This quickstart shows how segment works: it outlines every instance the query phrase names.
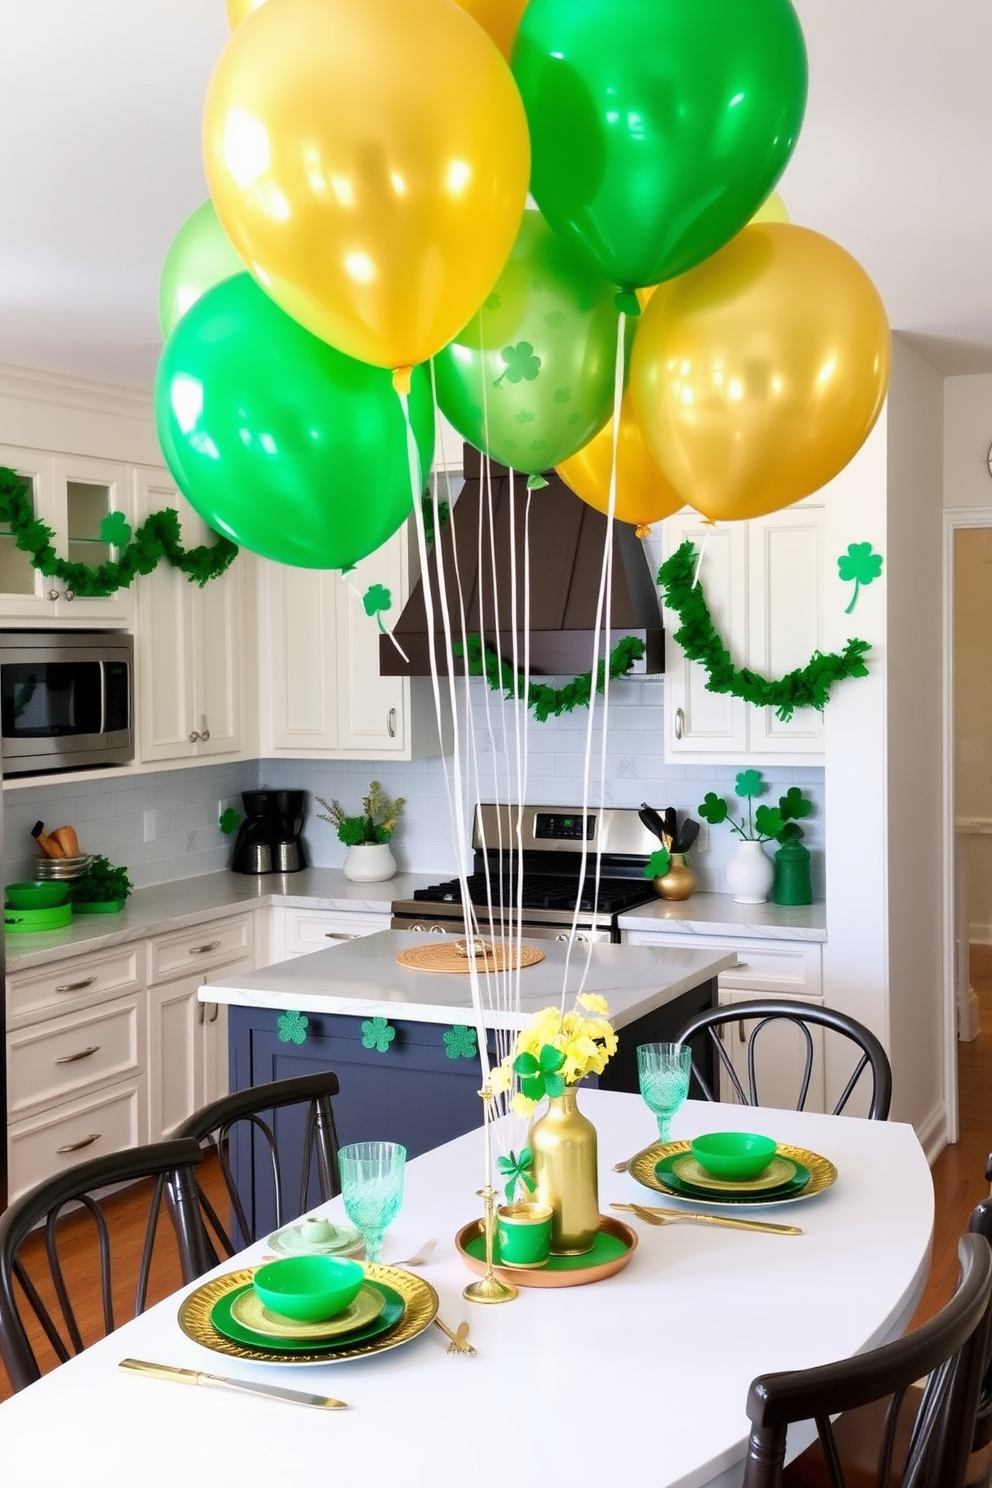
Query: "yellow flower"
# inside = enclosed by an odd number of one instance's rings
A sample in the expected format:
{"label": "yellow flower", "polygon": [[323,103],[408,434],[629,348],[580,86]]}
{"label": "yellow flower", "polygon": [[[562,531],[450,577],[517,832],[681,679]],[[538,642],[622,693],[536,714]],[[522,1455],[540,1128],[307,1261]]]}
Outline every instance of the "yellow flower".
{"label": "yellow flower", "polygon": [[520,1092],[517,1092],[514,1096],[511,1102],[510,1108],[513,1113],[520,1116],[527,1117],[531,1115],[535,1109],[538,1103],[529,1099]]}
{"label": "yellow flower", "polygon": [[498,1095],[506,1092],[511,1088],[513,1079],[512,1059],[506,1059],[491,1069],[490,1078],[492,1093]]}
{"label": "yellow flower", "polygon": [[608,1014],[608,1002],[601,994],[583,993],[576,999],[579,1005],[592,1012],[604,1015]]}

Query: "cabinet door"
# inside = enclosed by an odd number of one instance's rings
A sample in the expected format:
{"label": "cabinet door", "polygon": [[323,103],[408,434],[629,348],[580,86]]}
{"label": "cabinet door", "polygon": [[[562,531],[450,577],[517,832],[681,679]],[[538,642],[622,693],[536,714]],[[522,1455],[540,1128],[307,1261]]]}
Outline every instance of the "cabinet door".
{"label": "cabinet door", "polygon": [[[104,517],[120,511],[133,526],[133,509],[126,468],[120,465],[78,457],[57,456],[52,462],[54,507],[56,515],[58,552],[70,561],[85,563],[93,567],[118,558],[120,549],[101,540],[100,530]],[[54,582],[62,594],[56,605],[57,619],[84,626],[100,622],[130,623],[133,611],[131,588],[120,590],[105,598],[81,598],[59,581]]]}
{"label": "cabinet door", "polygon": [[[201,587],[182,581],[192,592],[195,644],[194,660],[195,694],[193,731],[201,735],[195,746],[197,757],[240,754],[245,747],[245,659],[243,647],[244,620],[244,579],[243,560],[239,556],[225,574]],[[212,542],[214,534],[194,517],[194,522],[202,531],[192,533],[193,543]]]}
{"label": "cabinet door", "polygon": [[[0,616],[4,620],[32,619],[42,625],[51,624],[57,613],[56,607],[61,594],[61,587],[34,568],[27,554],[18,548],[9,526],[0,528]],[[36,451],[12,447],[0,447],[0,466],[14,470],[26,484],[35,516],[44,521],[58,536],[54,496],[53,462],[51,458]]]}
{"label": "cabinet door", "polygon": [[378,550],[363,561],[337,586],[338,672],[338,748],[344,756],[409,758],[410,747],[407,699],[410,684],[401,678],[379,676],[379,626],[364,610],[363,596],[372,585],[383,585],[390,593],[393,602],[384,619],[387,626],[398,618],[407,594],[406,575],[407,535],[405,527]]}
{"label": "cabinet door", "polygon": [[293,569],[266,560],[259,562],[260,622],[259,646],[260,658],[261,741],[264,754],[322,755],[337,749],[336,588],[339,582],[337,576],[320,570]]}
{"label": "cabinet door", "polygon": [[[781,1020],[762,1028],[755,1047],[755,1067],[758,1098],[761,1105],[781,1109],[796,1109],[807,1052],[806,1040],[801,1030],[794,1024]],[[755,1025],[755,1020],[740,1019],[724,1026],[721,1037],[742,1086],[748,1090],[747,1041]],[[810,1026],[813,1049],[813,1066],[805,1109],[816,1112],[826,1111],[824,1056],[824,1029]],[[754,993],[737,994],[721,992],[720,1004],[730,1006],[753,999]],[[721,1084],[721,1099],[731,1101],[736,1097],[725,1077]]]}
{"label": "cabinet door", "polygon": [[148,989],[148,1070],[149,1134],[152,1141],[167,1139],[186,1118],[201,1105],[204,1085],[204,1043],[200,1029],[205,1014],[204,1005],[197,1001],[197,992],[203,978],[195,974]]}
{"label": "cabinet door", "polygon": [[[190,662],[195,647],[192,587],[181,572],[162,562],[152,573],[136,579],[137,597],[136,657],[139,757],[143,762],[191,757],[194,746],[189,737],[194,728],[194,670]],[[135,504],[139,523],[152,511],[178,507],[181,499],[167,475],[139,469],[135,474]]]}
{"label": "cabinet door", "polygon": [[[823,643],[823,507],[800,505],[748,522],[749,613],[748,618],[749,665],[765,677],[779,677],[806,665]],[[787,723],[779,719],[773,709],[749,709],[750,752],[781,756],[819,754],[823,752],[823,715],[813,708],[798,709]]]}
{"label": "cabinet door", "polygon": [[[701,666],[688,660],[673,638],[680,622],[673,611],[665,610],[665,735],[666,759],[744,757],[748,748],[748,709],[740,699],[706,690],[707,673]],[[669,556],[686,540],[692,541],[697,553],[703,553],[699,571],[715,626],[729,648],[737,666],[747,664],[747,565],[745,524],[729,523],[717,528],[706,526],[696,514],[688,513],[670,517],[663,523],[665,556]]]}

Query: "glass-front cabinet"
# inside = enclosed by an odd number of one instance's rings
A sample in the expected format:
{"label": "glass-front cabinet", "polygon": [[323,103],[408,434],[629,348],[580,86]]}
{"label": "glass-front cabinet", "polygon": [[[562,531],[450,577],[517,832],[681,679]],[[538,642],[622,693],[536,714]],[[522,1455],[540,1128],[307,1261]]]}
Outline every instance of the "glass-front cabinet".
{"label": "glass-front cabinet", "polygon": [[[51,529],[58,557],[84,563],[94,567],[119,557],[120,549],[102,539],[101,527],[106,516],[120,511],[133,526],[127,471],[123,465],[82,457],[54,456],[26,449],[0,445],[0,466],[13,469],[25,482],[35,516]],[[29,621],[44,626],[53,624],[88,627],[95,623],[128,625],[132,617],[132,600],[129,588],[101,598],[83,598],[58,577],[45,577],[32,564],[29,554],[18,547],[9,521],[0,521],[0,623]]]}

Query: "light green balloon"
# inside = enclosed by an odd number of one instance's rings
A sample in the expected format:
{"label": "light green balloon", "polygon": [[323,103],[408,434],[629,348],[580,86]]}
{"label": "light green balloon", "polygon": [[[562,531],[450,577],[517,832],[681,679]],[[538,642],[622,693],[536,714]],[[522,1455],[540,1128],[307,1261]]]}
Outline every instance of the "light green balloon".
{"label": "light green balloon", "polygon": [[219,282],[245,271],[245,266],[221,226],[212,202],[209,198],[189,216],[177,234],[166,256],[160,282],[158,302],[159,321],[164,341],[168,339],[179,320],[204,293]]}
{"label": "light green balloon", "polygon": [[606,424],[613,411],[618,316],[614,288],[553,233],[538,212],[527,211],[509,260],[486,302],[459,335],[434,358],[438,404],[449,421],[471,443],[498,461],[526,474],[536,474],[557,465],[583,447]]}

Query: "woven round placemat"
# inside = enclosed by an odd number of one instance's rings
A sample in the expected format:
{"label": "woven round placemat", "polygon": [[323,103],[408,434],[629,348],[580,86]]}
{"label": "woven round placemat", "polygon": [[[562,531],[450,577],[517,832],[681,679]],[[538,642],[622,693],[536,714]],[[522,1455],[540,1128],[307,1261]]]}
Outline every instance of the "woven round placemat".
{"label": "woven round placemat", "polygon": [[[470,958],[456,951],[453,943],[436,942],[410,948],[399,952],[396,957],[397,963],[412,969],[438,973],[468,975],[470,967]],[[478,955],[474,958],[477,970],[500,971],[533,965],[545,959],[543,952],[531,946],[525,945],[518,947],[505,942],[494,942],[486,956]]]}

